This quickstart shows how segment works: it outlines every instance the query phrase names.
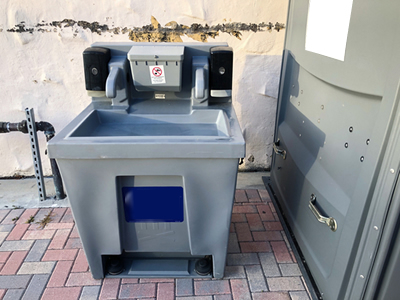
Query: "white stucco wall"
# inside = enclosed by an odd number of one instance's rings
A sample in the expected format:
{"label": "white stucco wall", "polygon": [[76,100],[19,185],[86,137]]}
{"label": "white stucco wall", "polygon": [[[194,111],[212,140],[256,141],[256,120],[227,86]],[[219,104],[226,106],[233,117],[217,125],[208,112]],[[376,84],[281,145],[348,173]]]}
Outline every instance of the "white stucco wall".
{"label": "white stucco wall", "polygon": [[[46,1],[2,0],[0,4],[0,121],[11,122],[19,122],[25,118],[24,108],[34,108],[37,121],[49,121],[59,131],[90,103],[84,85],[82,51],[92,43],[98,41],[129,41],[129,29],[151,24],[151,15],[155,17],[161,26],[173,21],[190,27],[193,23],[213,25],[237,22],[249,24],[272,23],[286,23],[288,0],[257,0],[246,2],[236,0],[160,1],[117,0],[113,1],[99,0],[95,1],[63,0]],[[285,33],[284,29],[278,31],[264,27],[262,31],[240,31],[240,39],[227,33],[221,33],[214,39],[208,37],[208,41],[227,42],[234,50],[234,95],[233,100],[247,144],[247,156],[241,170],[269,169],[281,59]],[[0,177],[19,175],[33,175],[33,167],[28,136],[20,133],[0,134]],[[128,32],[116,34],[111,32],[94,33],[89,29],[84,29],[76,24],[71,27],[59,27],[45,24],[65,19],[78,21],[97,22],[108,25],[110,29],[127,27]],[[38,133],[40,140],[42,157],[45,173],[50,175],[50,168],[48,160],[44,153],[46,145],[43,133]],[[33,32],[10,32],[18,24],[23,24],[25,29],[32,28]],[[181,40],[194,42],[192,38],[183,35]]]}

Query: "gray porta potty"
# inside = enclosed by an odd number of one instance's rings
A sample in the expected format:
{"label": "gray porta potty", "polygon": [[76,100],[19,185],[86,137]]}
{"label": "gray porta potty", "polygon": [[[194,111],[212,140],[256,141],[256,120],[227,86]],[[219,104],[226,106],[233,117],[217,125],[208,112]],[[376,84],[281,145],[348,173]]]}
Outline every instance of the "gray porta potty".
{"label": "gray porta potty", "polygon": [[84,51],[86,88],[92,96],[92,103],[48,143],[49,156],[56,159],[65,184],[71,207],[89,264],[94,278],[113,277],[223,277],[226,258],[231,215],[235,191],[238,160],[245,155],[245,143],[231,101],[232,63],[232,50],[225,44],[207,44],[97,43]]}
{"label": "gray porta potty", "polygon": [[400,253],[400,195],[399,188],[400,148],[400,2],[362,0],[344,1],[292,0],[289,9],[278,106],[273,160],[269,185],[294,236],[302,257],[297,260],[306,266],[315,288],[315,299],[338,300],[373,299],[399,299]]}

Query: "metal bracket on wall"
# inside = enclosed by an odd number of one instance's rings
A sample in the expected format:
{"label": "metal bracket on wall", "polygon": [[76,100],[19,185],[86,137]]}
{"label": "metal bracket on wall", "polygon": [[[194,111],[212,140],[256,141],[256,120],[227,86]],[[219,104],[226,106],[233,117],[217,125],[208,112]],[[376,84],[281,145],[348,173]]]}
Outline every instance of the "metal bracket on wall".
{"label": "metal bracket on wall", "polygon": [[40,202],[46,199],[46,194],[42,167],[39,148],[35,121],[34,112],[32,108],[30,109],[26,108],[25,111],[26,115],[28,132],[30,140],[31,147],[34,164],[35,173],[35,177],[37,181]]}

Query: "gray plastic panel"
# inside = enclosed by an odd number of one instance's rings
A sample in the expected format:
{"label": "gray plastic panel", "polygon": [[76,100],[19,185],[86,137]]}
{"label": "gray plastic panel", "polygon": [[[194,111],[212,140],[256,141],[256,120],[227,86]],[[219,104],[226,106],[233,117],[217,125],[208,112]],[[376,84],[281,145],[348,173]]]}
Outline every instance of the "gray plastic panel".
{"label": "gray plastic panel", "polygon": [[141,46],[136,46],[131,48],[128,53],[127,56],[130,61],[159,61],[157,60],[164,61],[175,61],[182,62],[184,55],[184,45],[174,45],[174,46],[162,44],[150,44],[146,43]]}
{"label": "gray plastic panel", "polygon": [[131,48],[127,55],[130,62],[134,86],[137,91],[175,91],[179,92],[181,90],[182,80],[182,59],[183,61],[185,47],[182,45],[176,46],[154,45],[150,44],[148,45],[136,46]]}
{"label": "gray plastic panel", "polygon": [[127,252],[153,252],[162,245],[163,252],[176,252],[178,248],[182,252],[190,252],[190,248],[188,236],[188,216],[186,207],[188,199],[184,199],[184,221],[175,223],[153,222],[142,222],[134,223],[126,222],[124,215],[124,210],[121,192],[123,187],[150,187],[154,186],[159,187],[178,186],[184,188],[183,177],[170,175],[158,176],[144,176],[139,175],[135,176],[123,176],[117,177],[117,189],[119,209],[119,216],[122,239],[122,247]]}
{"label": "gray plastic panel", "polygon": [[[287,152],[285,161],[281,156],[274,156],[271,173],[272,186],[304,257],[323,299],[361,299],[362,287],[349,298],[353,282],[360,280],[365,284],[368,272],[356,273],[357,258],[363,249],[358,247],[364,239],[363,231],[370,207],[375,200],[385,207],[390,199],[377,199],[372,197],[389,135],[397,101],[396,94],[400,76],[398,67],[400,43],[397,24],[384,33],[370,21],[394,23],[398,22],[399,3],[379,3],[354,0],[344,62],[304,50],[309,2],[304,0],[291,1],[289,15],[280,90],[275,141],[280,140],[279,147]],[[334,233],[326,224],[319,223],[309,208],[311,193],[317,197],[316,206],[324,216],[336,218],[338,229]],[[368,248],[369,260],[359,265],[368,270],[371,263],[371,248]]]}
{"label": "gray plastic panel", "polygon": [[381,268],[381,274],[377,283],[374,282],[370,284],[375,288],[369,289],[369,294],[373,296],[374,299],[396,299],[399,297],[400,289],[399,283],[400,273],[400,233],[399,229],[400,223],[399,213],[400,205],[400,187],[399,176],[397,176],[397,188],[395,189],[391,204],[391,208],[392,212],[388,213],[390,217],[387,221],[385,227],[385,231],[389,231],[389,240],[384,240],[385,244],[380,247],[380,254],[385,256],[385,263],[375,267]]}
{"label": "gray plastic panel", "polygon": [[[370,0],[353,0],[351,16],[344,62],[311,52],[305,50],[305,41],[309,2],[308,0],[296,0],[290,2],[288,29],[285,47],[293,53],[297,62],[309,72],[315,76],[327,82],[345,89],[372,95],[382,95],[385,87],[385,79],[388,75],[387,71],[392,67],[391,58],[396,50],[393,41],[394,37],[398,35],[398,23],[396,15],[399,9],[398,4],[392,1],[378,2]],[[377,24],[387,24],[384,31]]]}
{"label": "gray plastic panel", "polygon": [[[95,278],[102,278],[105,274],[101,257],[105,255],[121,255],[124,250],[135,252],[158,252],[167,250],[163,253],[190,251],[191,256],[198,256],[213,255],[213,277],[221,278],[224,274],[231,213],[233,205],[236,180],[238,159],[122,159],[57,159],[70,201],[71,207],[89,264],[92,273]],[[170,238],[155,240],[150,244],[148,240],[135,245],[135,236],[127,236],[128,232],[123,221],[121,209],[121,200],[118,196],[120,186],[117,182],[119,176],[131,176],[163,178],[170,177],[182,177],[185,197],[185,216],[187,220],[185,227],[180,229],[182,235],[174,237],[178,240],[172,243]],[[132,241],[123,241],[129,237]],[[163,222],[158,225],[164,226]]]}

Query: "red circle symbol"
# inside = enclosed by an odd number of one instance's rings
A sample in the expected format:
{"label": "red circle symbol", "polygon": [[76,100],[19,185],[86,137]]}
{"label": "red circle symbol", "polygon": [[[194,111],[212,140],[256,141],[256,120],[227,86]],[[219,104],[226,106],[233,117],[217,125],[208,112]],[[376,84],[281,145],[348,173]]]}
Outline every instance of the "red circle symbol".
{"label": "red circle symbol", "polygon": [[157,77],[161,76],[162,74],[162,69],[159,67],[154,67],[152,70],[152,74]]}

